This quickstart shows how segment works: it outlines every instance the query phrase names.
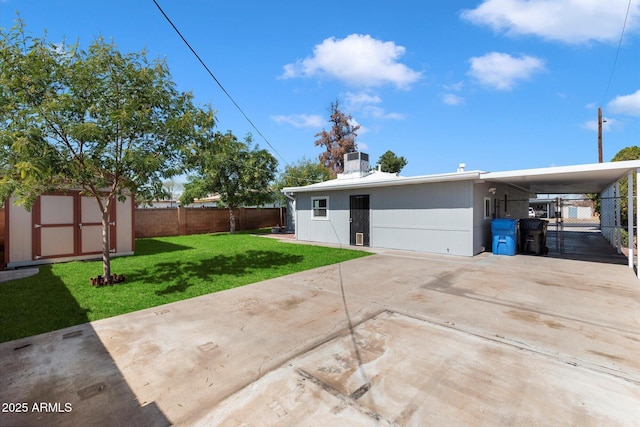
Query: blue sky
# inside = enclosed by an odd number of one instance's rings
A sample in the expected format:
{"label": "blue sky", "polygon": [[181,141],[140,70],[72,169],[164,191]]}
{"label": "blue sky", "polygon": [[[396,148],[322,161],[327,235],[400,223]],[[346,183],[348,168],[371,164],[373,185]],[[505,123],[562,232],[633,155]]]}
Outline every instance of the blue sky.
{"label": "blue sky", "polygon": [[[156,0],[274,149],[261,138],[192,55],[151,0],[74,1],[0,0],[0,27],[12,27],[18,10],[30,33],[39,37],[46,28],[48,41],[78,41],[85,47],[98,36],[113,39],[123,53],[146,49],[150,58],[165,58],[180,90],[192,91],[198,103],[211,105],[218,112],[219,128],[242,137],[250,131],[259,145],[272,151],[282,166],[318,156],[322,148],[314,146],[316,132],[328,128],[329,104],[336,99],[361,127],[357,140],[360,150],[369,153],[373,164],[388,149],[408,159],[403,176],[453,172],[462,161],[469,170],[496,171],[597,162],[597,107],[602,107],[605,120],[603,138],[605,161],[625,146],[640,145],[640,0],[599,0],[349,1],[254,1]],[[628,7],[624,36],[620,42]]]}

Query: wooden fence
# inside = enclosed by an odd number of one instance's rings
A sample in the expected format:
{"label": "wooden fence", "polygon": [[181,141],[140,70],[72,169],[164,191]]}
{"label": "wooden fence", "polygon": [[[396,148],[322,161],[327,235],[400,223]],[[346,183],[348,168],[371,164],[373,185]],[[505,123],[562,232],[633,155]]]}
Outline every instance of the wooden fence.
{"label": "wooden fence", "polygon": [[[158,237],[208,233],[229,231],[230,227],[229,209],[224,208],[159,208],[135,209],[135,237]],[[285,217],[285,208],[241,208],[234,211],[236,220],[236,231],[260,229],[267,227],[284,226]]]}

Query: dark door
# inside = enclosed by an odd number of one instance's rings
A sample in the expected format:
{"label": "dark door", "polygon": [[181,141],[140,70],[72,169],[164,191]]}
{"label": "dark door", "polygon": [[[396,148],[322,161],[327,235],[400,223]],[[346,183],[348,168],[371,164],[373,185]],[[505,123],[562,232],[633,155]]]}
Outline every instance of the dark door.
{"label": "dark door", "polygon": [[350,196],[350,245],[364,246],[368,247],[370,243],[369,220],[370,213],[369,212],[370,206],[369,195]]}

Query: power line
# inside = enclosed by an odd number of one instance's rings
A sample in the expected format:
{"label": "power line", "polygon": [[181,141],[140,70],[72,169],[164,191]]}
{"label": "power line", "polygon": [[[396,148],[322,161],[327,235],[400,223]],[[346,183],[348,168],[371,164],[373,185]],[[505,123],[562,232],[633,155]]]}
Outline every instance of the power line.
{"label": "power line", "polygon": [[618,44],[614,61],[608,81],[602,100],[601,105],[603,104],[608,94],[615,70],[617,63],[623,39],[630,10],[631,4],[631,0],[629,0],[623,24],[622,30]]}
{"label": "power line", "polygon": [[258,134],[278,156],[289,167],[288,163],[284,158],[267,139],[248,116],[216,77],[213,73],[186,39],[161,7],[156,0],[153,0],[154,3],[165,18],[182,40],[217,84],[224,93]]}

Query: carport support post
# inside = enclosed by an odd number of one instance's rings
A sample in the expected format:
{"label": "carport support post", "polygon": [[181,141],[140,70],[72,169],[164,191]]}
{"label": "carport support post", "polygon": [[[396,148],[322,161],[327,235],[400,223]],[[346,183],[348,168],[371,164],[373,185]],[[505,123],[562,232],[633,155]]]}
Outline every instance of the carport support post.
{"label": "carport support post", "polygon": [[633,173],[629,172],[627,175],[627,210],[629,218],[627,222],[627,228],[629,251],[629,268],[633,268],[633,263],[634,259],[633,254]]}
{"label": "carport support post", "polygon": [[[640,168],[636,168],[636,189],[635,187],[636,194],[636,201],[639,202],[636,208],[636,224],[640,225],[640,200],[639,196],[640,192]],[[640,250],[636,252],[638,252],[638,267],[637,276],[640,280]],[[633,240],[631,237],[629,245],[633,247]]]}
{"label": "carport support post", "polygon": [[634,223],[634,219],[633,212],[634,214],[633,201],[633,175],[630,171],[627,178],[628,184],[628,208],[627,206],[628,213],[628,264],[629,268],[634,268],[634,251],[633,246],[634,236],[633,231]]}
{"label": "carport support post", "polygon": [[614,200],[615,212],[616,216],[615,221],[616,226],[615,230],[615,238],[617,250],[617,254],[621,254],[621,202],[620,185],[620,181],[618,180],[615,185],[615,191]]}

